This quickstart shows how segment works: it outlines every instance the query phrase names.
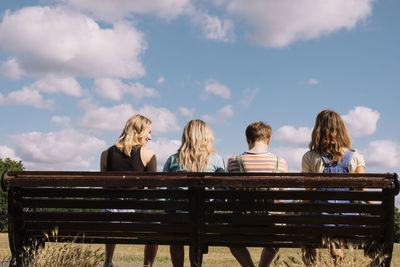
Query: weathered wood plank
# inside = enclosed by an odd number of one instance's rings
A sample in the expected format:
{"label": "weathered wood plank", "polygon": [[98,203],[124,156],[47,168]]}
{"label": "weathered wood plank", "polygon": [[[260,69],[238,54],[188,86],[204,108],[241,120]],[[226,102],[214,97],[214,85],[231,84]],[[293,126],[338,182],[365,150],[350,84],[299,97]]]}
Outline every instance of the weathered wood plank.
{"label": "weathered wood plank", "polygon": [[124,221],[147,222],[174,223],[189,223],[189,215],[180,213],[180,214],[151,213],[145,212],[141,213],[139,212],[131,213],[133,212],[126,213],[128,212],[79,212],[40,212],[30,211],[24,213],[24,217],[26,221],[84,221]]}
{"label": "weathered wood plank", "polygon": [[260,225],[276,223],[295,224],[338,224],[361,225],[365,225],[378,226],[384,224],[384,218],[379,216],[363,215],[364,216],[354,215],[321,215],[299,214],[290,215],[286,214],[264,216],[247,214],[206,214],[204,221],[208,224],[219,224],[223,223],[228,224],[246,224],[255,226]]}
{"label": "weathered wood plank", "polygon": [[84,200],[80,199],[22,199],[17,203],[21,206],[27,208],[70,208],[93,209],[139,209],[172,210],[188,210],[188,202],[181,201],[143,200],[118,199],[100,200],[96,200],[88,199]]}
{"label": "weathered wood plank", "polygon": [[230,202],[213,202],[207,203],[206,208],[207,212],[216,211],[231,211],[235,212],[248,211],[262,211],[299,212],[314,212],[343,213],[362,213],[379,214],[383,209],[381,205],[369,204],[361,204],[351,203],[347,204],[339,203],[292,203],[256,203],[253,201],[244,202],[246,201],[232,201]]}

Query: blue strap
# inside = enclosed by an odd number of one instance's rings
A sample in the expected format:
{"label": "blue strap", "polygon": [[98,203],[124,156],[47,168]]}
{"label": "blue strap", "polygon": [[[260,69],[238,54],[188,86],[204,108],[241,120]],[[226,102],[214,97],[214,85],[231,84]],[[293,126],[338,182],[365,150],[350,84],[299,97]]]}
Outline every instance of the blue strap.
{"label": "blue strap", "polygon": [[343,156],[342,160],[339,162],[330,163],[332,159],[321,153],[322,154],[320,154],[323,160],[324,164],[324,173],[345,173],[349,172],[349,168],[354,152],[350,150],[347,150]]}

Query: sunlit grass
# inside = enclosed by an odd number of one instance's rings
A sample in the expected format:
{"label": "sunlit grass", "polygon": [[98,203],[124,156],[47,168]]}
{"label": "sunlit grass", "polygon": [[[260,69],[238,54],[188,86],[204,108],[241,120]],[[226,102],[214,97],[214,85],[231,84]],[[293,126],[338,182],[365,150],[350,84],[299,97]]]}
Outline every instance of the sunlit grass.
{"label": "sunlit grass", "polygon": [[[77,244],[55,243],[46,243],[46,246],[42,253],[43,258],[36,258],[43,264],[35,266],[56,266],[54,262],[46,262],[46,258],[57,258],[54,253],[69,254],[72,264],[70,266],[95,266],[104,259],[104,245],[100,244]],[[207,266],[239,266],[231,254],[227,247],[210,247],[208,253],[203,255],[203,264]],[[117,245],[114,257],[114,262],[121,263],[128,263],[141,264],[143,261],[143,245]],[[272,266],[303,266],[301,254],[301,249],[281,248]],[[364,257],[362,250],[351,249],[347,249],[343,251],[345,256],[340,266],[348,266],[352,267],[367,266],[370,260],[368,257]],[[318,256],[314,266],[326,267],[335,266],[328,249],[317,249]],[[8,235],[4,233],[0,235],[0,262],[10,260],[10,252],[8,246]],[[169,252],[169,246],[161,246],[160,245],[155,264],[171,264]],[[393,253],[392,266],[400,266],[400,244],[395,244]],[[249,248],[250,252],[255,263],[257,265],[262,248]],[[185,265],[189,266],[188,251],[188,247],[185,247]],[[86,265],[81,265],[86,258]],[[66,264],[58,266],[67,266]]]}

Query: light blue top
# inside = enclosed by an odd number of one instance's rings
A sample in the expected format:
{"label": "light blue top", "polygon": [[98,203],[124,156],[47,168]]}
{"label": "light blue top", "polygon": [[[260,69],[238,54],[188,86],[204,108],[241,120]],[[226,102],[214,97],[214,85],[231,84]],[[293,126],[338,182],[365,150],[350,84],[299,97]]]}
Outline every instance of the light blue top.
{"label": "light blue top", "polygon": [[[207,172],[225,172],[225,166],[223,158],[219,155],[218,154],[214,154],[210,157],[209,161],[208,168]],[[179,154],[175,153],[168,158],[163,168],[163,172],[184,172],[187,171],[183,169],[180,165],[177,160],[178,155]]]}

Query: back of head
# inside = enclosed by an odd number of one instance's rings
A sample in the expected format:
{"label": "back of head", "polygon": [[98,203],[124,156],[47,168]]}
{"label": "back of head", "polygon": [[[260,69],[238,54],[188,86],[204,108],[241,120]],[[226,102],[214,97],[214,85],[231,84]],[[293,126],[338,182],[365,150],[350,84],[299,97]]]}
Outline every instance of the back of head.
{"label": "back of head", "polygon": [[254,122],[248,125],[245,132],[246,133],[246,137],[249,143],[254,143],[257,141],[266,141],[270,139],[272,134],[272,130],[271,126],[263,122],[259,121],[258,122]]}
{"label": "back of head", "polygon": [[116,147],[123,152],[125,155],[130,156],[131,152],[133,146],[138,145],[145,145],[146,141],[146,136],[150,133],[151,129],[151,120],[139,114],[138,114],[129,118],[122,133],[118,139],[116,143]]}
{"label": "back of head", "polygon": [[186,125],[183,132],[182,137],[182,142],[180,147],[178,150],[178,156],[179,164],[187,171],[207,171],[208,167],[208,162],[211,155],[216,151],[213,145],[214,139],[214,135],[212,131],[208,125],[201,120],[190,120]]}
{"label": "back of head", "polygon": [[330,110],[323,110],[318,114],[316,119],[314,128],[312,132],[312,139],[309,145],[310,150],[320,153],[322,153],[327,156],[331,157],[334,162],[338,162],[342,160],[342,154],[344,148],[351,149],[351,140],[349,136],[345,125],[340,115],[334,111]]}

